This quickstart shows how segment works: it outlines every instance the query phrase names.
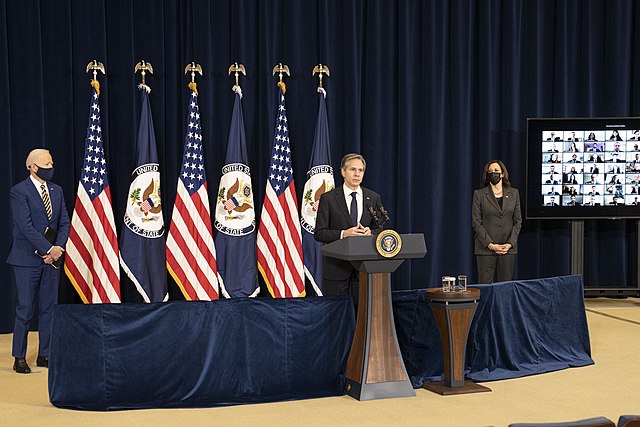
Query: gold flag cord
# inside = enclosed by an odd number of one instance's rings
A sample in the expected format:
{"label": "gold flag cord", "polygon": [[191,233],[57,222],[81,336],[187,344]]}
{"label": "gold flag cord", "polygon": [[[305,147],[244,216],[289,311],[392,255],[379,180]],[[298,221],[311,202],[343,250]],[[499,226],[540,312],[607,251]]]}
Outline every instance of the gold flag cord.
{"label": "gold flag cord", "polygon": [[191,82],[188,84],[188,88],[192,90],[195,94],[197,96],[198,96],[197,85],[197,83],[195,82]]}
{"label": "gold flag cord", "polygon": [[96,80],[92,79],[91,81],[91,85],[95,90],[98,96],[100,95],[100,83]]}

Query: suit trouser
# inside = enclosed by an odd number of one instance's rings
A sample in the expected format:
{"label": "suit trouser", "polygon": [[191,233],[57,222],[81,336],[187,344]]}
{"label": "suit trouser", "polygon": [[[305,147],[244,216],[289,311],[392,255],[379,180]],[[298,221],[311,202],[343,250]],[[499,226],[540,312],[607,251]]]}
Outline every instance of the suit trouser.
{"label": "suit trouser", "polygon": [[494,274],[496,275],[497,282],[510,281],[512,280],[516,255],[514,254],[507,254],[505,255],[476,255],[478,278],[478,284],[486,284],[493,283]]}
{"label": "suit trouser", "polygon": [[13,343],[12,356],[25,359],[27,347],[27,337],[36,306],[36,301],[39,311],[39,351],[38,356],[48,356],[51,331],[51,324],[53,305],[57,303],[58,297],[59,271],[50,265],[45,264],[37,267],[30,267],[14,266],[17,296],[17,303],[13,335]]}
{"label": "suit trouser", "polygon": [[354,270],[348,278],[344,280],[334,280],[323,278],[323,296],[351,295],[355,305],[358,303],[359,291],[359,277],[358,272]]}

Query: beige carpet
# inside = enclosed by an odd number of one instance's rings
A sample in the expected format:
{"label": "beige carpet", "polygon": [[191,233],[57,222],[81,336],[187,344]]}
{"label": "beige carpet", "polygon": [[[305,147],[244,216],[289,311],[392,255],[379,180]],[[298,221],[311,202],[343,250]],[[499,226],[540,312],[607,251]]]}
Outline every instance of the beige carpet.
{"label": "beige carpet", "polygon": [[416,391],[417,397],[360,402],[346,396],[311,400],[218,408],[137,410],[104,413],[63,410],[53,407],[48,400],[46,369],[35,367],[37,334],[30,334],[28,361],[34,372],[29,375],[19,375],[12,372],[11,335],[0,335],[0,425],[15,426],[89,426],[93,427],[121,425],[154,426],[174,425],[275,426],[351,426],[355,425],[388,426],[504,426],[516,422],[545,422],[574,420],[604,415],[616,422],[620,414],[640,414],[640,375],[638,364],[640,357],[640,300],[595,298],[586,301],[594,365],[512,380],[483,383],[494,391],[490,393],[443,397],[422,389]]}

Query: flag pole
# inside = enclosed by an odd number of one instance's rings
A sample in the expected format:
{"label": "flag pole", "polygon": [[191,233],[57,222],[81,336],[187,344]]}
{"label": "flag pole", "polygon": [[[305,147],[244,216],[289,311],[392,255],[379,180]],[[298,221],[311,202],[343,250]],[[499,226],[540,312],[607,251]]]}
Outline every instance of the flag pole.
{"label": "flag pole", "polygon": [[286,91],[286,86],[284,82],[283,81],[283,74],[290,76],[289,66],[280,63],[274,67],[273,70],[273,74],[274,76],[277,72],[279,75],[279,81],[278,85],[282,90],[283,93],[287,92]]}
{"label": "flag pole", "polygon": [[235,84],[232,88],[232,91],[236,93],[242,98],[242,92],[241,88],[239,84],[239,74],[241,73],[246,76],[246,70],[243,64],[238,64],[238,62],[235,62],[229,67],[228,74],[234,73],[235,77]]}
{"label": "flag pole", "polygon": [[134,69],[134,73],[141,71],[142,80],[140,86],[139,84],[137,88],[144,89],[149,93],[151,92],[151,88],[146,85],[145,79],[147,71],[153,75],[153,71],[152,64],[143,60],[142,60],[136,64]]}
{"label": "flag pole", "polygon": [[326,74],[327,77],[330,77],[330,72],[329,68],[321,63],[319,64],[313,68],[312,72],[312,76],[316,75],[317,73],[319,76],[319,85],[317,91],[323,94],[323,95],[326,99],[326,92],[323,87],[323,74]]}
{"label": "flag pole", "polygon": [[93,78],[91,81],[91,86],[95,88],[96,92],[99,97],[100,91],[100,85],[97,79],[97,74],[99,70],[103,74],[105,74],[105,70],[104,65],[96,60],[92,60],[94,61],[89,62],[86,68],[86,73],[93,72]]}
{"label": "flag pole", "polygon": [[201,65],[194,62],[189,63],[185,68],[185,72],[184,73],[186,74],[190,72],[191,74],[191,81],[188,85],[188,88],[195,92],[196,96],[198,95],[197,87],[197,83],[195,81],[195,76],[196,72],[200,74],[201,76],[203,75]]}
{"label": "flag pole", "polygon": [[235,77],[235,84],[232,89],[235,93],[236,89],[236,88],[240,89],[239,82],[239,74],[241,73],[246,76],[246,70],[243,64],[239,64],[238,62],[234,62],[234,64],[233,64],[229,67],[228,74],[234,73]]}

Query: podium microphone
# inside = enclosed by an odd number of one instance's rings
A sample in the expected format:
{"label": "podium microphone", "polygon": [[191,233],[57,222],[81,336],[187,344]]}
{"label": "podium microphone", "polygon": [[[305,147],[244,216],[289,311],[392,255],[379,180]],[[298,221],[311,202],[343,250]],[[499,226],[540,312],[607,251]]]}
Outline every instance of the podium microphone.
{"label": "podium microphone", "polygon": [[380,204],[378,208],[380,212],[385,223],[389,221],[389,217],[388,212],[387,212],[382,204]]}
{"label": "podium microphone", "polygon": [[382,224],[373,206],[369,206],[368,209],[368,211],[376,224],[379,227],[377,228],[382,228]]}

